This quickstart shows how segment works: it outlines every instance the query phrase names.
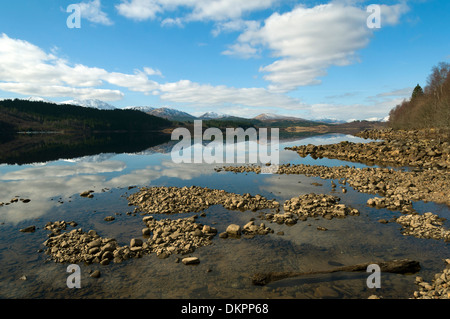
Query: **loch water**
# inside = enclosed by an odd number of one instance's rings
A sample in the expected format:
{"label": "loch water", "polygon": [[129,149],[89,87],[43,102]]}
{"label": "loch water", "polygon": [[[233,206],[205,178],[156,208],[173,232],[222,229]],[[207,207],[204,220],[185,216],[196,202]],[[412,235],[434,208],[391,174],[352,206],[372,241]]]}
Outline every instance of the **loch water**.
{"label": "loch water", "polygon": [[[122,138],[120,143],[114,143],[114,138],[96,144],[89,140],[85,150],[78,145],[72,152],[70,143],[61,148],[49,144],[50,150],[34,150],[35,158],[26,152],[7,159],[0,163],[0,208],[0,299],[106,298],[185,299],[207,298],[222,299],[245,298],[281,298],[310,299],[325,298],[348,299],[365,299],[374,294],[383,298],[410,299],[416,289],[415,277],[419,275],[429,282],[445,267],[443,259],[449,258],[448,243],[430,239],[421,239],[402,235],[400,225],[396,223],[381,224],[378,220],[396,218],[402,213],[367,206],[365,201],[375,195],[360,193],[346,185],[347,193],[332,189],[330,180],[300,175],[289,175],[219,172],[214,169],[225,164],[189,163],[174,163],[170,151],[175,143],[165,140],[154,140],[131,147],[133,139]],[[81,288],[72,289],[67,286],[68,264],[55,263],[44,252],[48,231],[43,228],[47,222],[62,221],[75,221],[85,231],[93,229],[102,237],[115,238],[120,245],[128,245],[131,238],[142,237],[141,230],[144,226],[141,214],[133,214],[134,207],[128,205],[127,196],[146,186],[193,186],[224,189],[228,192],[257,194],[282,202],[293,197],[310,193],[332,194],[340,197],[342,203],[360,210],[360,215],[338,219],[310,218],[290,226],[259,220],[259,212],[227,210],[220,205],[211,206],[196,221],[214,227],[221,233],[230,224],[244,225],[253,218],[258,225],[262,221],[275,232],[267,235],[225,239],[214,236],[211,245],[198,248],[191,255],[200,258],[200,264],[189,266],[175,262],[176,254],[162,260],[154,254],[107,265],[81,263]],[[274,282],[262,287],[253,285],[250,279],[255,272],[328,270],[338,266],[406,258],[420,261],[420,273],[404,275],[382,273],[380,288],[369,288],[367,284],[368,273],[337,273],[291,278]],[[342,141],[365,142],[370,141],[344,134],[326,134],[314,136],[293,136],[279,142],[280,163],[365,167],[365,164],[326,159],[301,158],[298,154],[283,148],[295,145],[338,143]],[[413,206],[418,213],[431,212],[445,218],[450,218],[450,207],[434,203],[414,202]],[[154,218],[184,218],[198,213],[158,216]],[[93,189],[93,198],[79,197],[80,192]],[[24,233],[19,230],[34,224],[37,229],[31,233]],[[97,269],[102,275],[98,278],[91,278],[88,274]],[[13,198],[31,199],[28,203],[20,201],[10,203]],[[115,216],[114,221],[104,221],[105,216]],[[318,231],[317,226],[326,227],[327,231]]]}

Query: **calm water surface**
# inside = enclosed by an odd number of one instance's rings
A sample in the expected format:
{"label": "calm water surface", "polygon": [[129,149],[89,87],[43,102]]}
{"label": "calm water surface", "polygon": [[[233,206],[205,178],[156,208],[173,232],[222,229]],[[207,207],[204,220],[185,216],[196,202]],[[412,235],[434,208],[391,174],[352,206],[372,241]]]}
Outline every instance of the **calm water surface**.
{"label": "calm water surface", "polygon": [[[213,171],[221,164],[175,164],[170,158],[171,143],[160,145],[134,154],[108,153],[22,165],[0,164],[0,202],[8,203],[15,197],[32,199],[29,203],[18,202],[0,206],[0,298],[335,298],[366,298],[373,294],[387,298],[410,298],[416,289],[414,276],[419,275],[430,281],[435,274],[444,268],[443,259],[449,258],[448,244],[442,241],[418,239],[401,235],[398,223],[381,224],[377,221],[381,218],[389,219],[401,213],[366,207],[365,202],[374,195],[359,193],[348,187],[346,193],[341,193],[339,187],[333,192],[330,180],[296,175],[240,174]],[[178,256],[173,255],[166,259],[160,259],[154,254],[107,266],[81,264],[81,289],[69,289],[66,284],[68,264],[56,264],[41,250],[49,232],[42,228],[48,221],[76,221],[85,232],[93,228],[101,237],[115,237],[120,245],[128,244],[132,237],[141,237],[142,215],[126,214],[134,209],[128,205],[126,196],[139,190],[128,186],[189,186],[193,185],[221,189],[229,192],[259,194],[281,202],[292,197],[313,192],[338,195],[342,203],[359,209],[362,214],[342,219],[312,219],[289,226],[265,222],[275,233],[251,238],[229,239],[213,238],[213,245],[199,248],[192,254],[202,260],[198,266],[186,266],[175,261]],[[366,284],[368,273],[338,273],[281,280],[262,287],[253,286],[250,277],[257,271],[306,271],[331,269],[336,266],[377,261],[384,261],[398,258],[408,258],[420,261],[422,269],[418,275],[381,274],[381,289],[369,289]],[[358,142],[366,140],[347,135],[331,134],[280,142],[280,162],[325,165],[345,165],[362,167],[366,165],[326,159],[301,158],[295,152],[283,150],[286,146],[310,144],[330,144],[346,140]],[[243,225],[254,217],[259,224],[258,212],[229,211],[218,205],[205,210],[206,216],[198,218],[197,222],[214,226],[222,233],[231,222]],[[450,210],[446,205],[418,202],[413,207],[420,213],[430,211],[450,219]],[[95,190],[94,198],[81,198],[78,193],[87,190]],[[18,230],[34,224],[37,228],[34,233],[23,233]],[[184,218],[194,214],[155,216],[161,218]],[[102,277],[96,279],[89,277],[90,272],[99,269]],[[105,216],[116,216],[113,222],[104,221]],[[327,227],[328,231],[318,231],[317,226]],[[277,235],[282,230],[285,235]]]}

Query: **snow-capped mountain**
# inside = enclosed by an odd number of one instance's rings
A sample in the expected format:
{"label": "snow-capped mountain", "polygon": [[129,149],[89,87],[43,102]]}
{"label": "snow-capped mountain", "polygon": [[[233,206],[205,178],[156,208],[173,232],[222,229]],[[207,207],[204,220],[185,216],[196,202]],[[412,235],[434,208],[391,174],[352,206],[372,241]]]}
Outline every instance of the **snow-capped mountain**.
{"label": "snow-capped mountain", "polygon": [[197,118],[202,119],[218,119],[222,118],[229,117],[228,115],[221,113],[211,112],[207,112]]}
{"label": "snow-capped mountain", "polygon": [[166,107],[160,107],[162,108],[157,108],[147,112],[149,114],[160,117],[170,120],[177,120],[181,121],[186,120],[193,120],[197,118],[188,113],[174,109]]}
{"label": "snow-capped mountain", "polygon": [[74,100],[70,100],[59,103],[60,104],[78,105],[78,106],[94,108],[104,110],[112,110],[117,108],[103,101],[96,99],[87,99],[83,100],[75,99]]}
{"label": "snow-capped mountain", "polygon": [[[365,119],[365,121],[378,122],[387,122],[389,119],[389,114],[388,116],[382,117],[373,117]],[[348,123],[353,122],[358,120],[356,119],[350,119],[346,121]]]}
{"label": "snow-capped mountain", "polygon": [[[35,96],[31,96],[29,97],[20,99],[23,100],[34,102],[41,102],[52,103],[54,104],[55,102],[45,99],[41,97]],[[13,99],[15,98],[0,98],[0,101],[5,100]]]}
{"label": "snow-capped mountain", "polygon": [[254,118],[254,119],[261,120],[299,120],[303,120],[303,119],[291,116],[285,116],[272,113],[262,113],[255,117]]}
{"label": "snow-capped mountain", "polygon": [[321,122],[329,124],[340,124],[345,123],[347,122],[343,120],[339,120],[334,118],[319,118],[321,119],[316,119],[313,121]]}
{"label": "snow-capped mountain", "polygon": [[136,110],[144,112],[150,112],[156,109],[154,107],[144,106],[128,106],[123,108],[123,109],[128,110],[126,109]]}
{"label": "snow-capped mountain", "polygon": [[36,96],[32,96],[24,99],[22,100],[25,100],[33,102],[42,102],[51,103],[55,103],[55,102],[45,99],[41,97]]}

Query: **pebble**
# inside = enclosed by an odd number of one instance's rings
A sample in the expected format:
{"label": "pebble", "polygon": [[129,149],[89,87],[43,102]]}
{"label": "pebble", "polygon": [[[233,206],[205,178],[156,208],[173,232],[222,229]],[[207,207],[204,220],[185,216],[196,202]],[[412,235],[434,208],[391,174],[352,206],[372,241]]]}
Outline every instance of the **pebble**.
{"label": "pebble", "polygon": [[199,258],[197,257],[185,257],[187,258],[183,258],[182,261],[183,264],[188,265],[199,264],[200,262]]}

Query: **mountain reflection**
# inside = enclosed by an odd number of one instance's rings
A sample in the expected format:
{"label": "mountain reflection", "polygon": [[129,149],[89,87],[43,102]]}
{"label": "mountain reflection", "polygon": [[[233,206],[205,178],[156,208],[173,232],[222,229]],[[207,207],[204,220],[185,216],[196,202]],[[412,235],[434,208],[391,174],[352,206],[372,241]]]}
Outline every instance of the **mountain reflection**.
{"label": "mountain reflection", "polygon": [[130,133],[118,133],[83,135],[59,134],[25,134],[3,135],[0,139],[0,164],[19,164],[19,165],[52,161],[60,159],[68,159],[100,154],[103,153],[134,153],[143,151],[153,147],[170,141],[170,135],[152,132],[136,134]]}

